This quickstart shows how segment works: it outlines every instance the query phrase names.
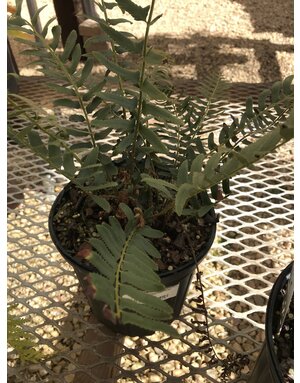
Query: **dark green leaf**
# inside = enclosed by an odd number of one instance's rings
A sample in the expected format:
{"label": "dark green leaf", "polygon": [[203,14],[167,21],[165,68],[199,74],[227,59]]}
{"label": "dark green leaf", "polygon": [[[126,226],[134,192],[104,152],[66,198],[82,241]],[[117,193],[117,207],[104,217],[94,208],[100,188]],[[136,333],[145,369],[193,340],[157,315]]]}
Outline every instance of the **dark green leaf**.
{"label": "dark green leaf", "polygon": [[111,25],[117,25],[121,23],[128,23],[132,24],[133,23],[129,20],[122,18],[118,18],[116,19],[108,19],[108,24]]}
{"label": "dark green leaf", "polygon": [[49,19],[45,25],[42,31],[42,34],[44,38],[45,38],[48,32],[48,29],[50,25],[53,21],[57,20],[57,18],[55,17],[53,17]]}
{"label": "dark green leaf", "polygon": [[97,35],[87,38],[87,39],[84,43],[84,47],[87,51],[89,49],[93,51],[95,50],[95,46],[94,45],[99,43],[102,44],[104,43],[102,42],[106,42],[110,39],[109,38],[106,34],[100,34],[102,35]]}
{"label": "dark green leaf", "polygon": [[258,106],[259,110],[263,111],[265,109],[266,105],[266,99],[270,96],[271,92],[269,89],[267,89],[265,90],[259,94],[258,99]]}
{"label": "dark green leaf", "polygon": [[122,139],[120,141],[116,146],[114,150],[114,152],[115,154],[122,153],[132,144],[134,135],[133,133],[127,136],[126,136]]}
{"label": "dark green leaf", "polygon": [[97,92],[101,91],[106,83],[106,79],[105,79],[100,82],[96,82],[96,84],[90,88],[88,92],[83,95],[83,100],[85,101],[89,101],[95,94]]}
{"label": "dark green leaf", "polygon": [[71,74],[73,74],[76,70],[81,58],[81,48],[79,43],[78,42],[75,46],[74,51],[73,49],[71,60],[71,64],[69,68],[68,66],[68,72]]}
{"label": "dark green leaf", "polygon": [[176,213],[180,216],[181,215],[186,204],[189,199],[197,194],[198,190],[196,187],[190,184],[186,183],[185,183],[180,186],[176,195],[175,202],[175,209]]}
{"label": "dark green leaf", "polygon": [[27,50],[23,50],[21,53],[22,55],[27,56],[36,56],[41,57],[45,59],[45,58],[49,57],[49,53],[46,51],[42,49],[29,49]]}
{"label": "dark green leaf", "polygon": [[179,186],[182,184],[187,182],[188,180],[188,175],[189,167],[188,160],[184,160],[181,164],[178,170],[177,179],[177,185]]}
{"label": "dark green leaf", "polygon": [[215,142],[214,141],[214,134],[215,133],[211,132],[208,137],[208,147],[210,150],[214,150],[217,149],[217,146]]}
{"label": "dark green leaf", "polygon": [[108,2],[104,2],[105,7],[108,9],[112,9],[117,6],[118,6],[118,4],[113,2],[114,3]]}
{"label": "dark green leaf", "polygon": [[160,192],[165,197],[169,199],[172,199],[172,196],[168,189],[167,189],[163,180],[145,176],[145,177],[142,178],[142,181],[148,184],[149,186],[154,188]]}
{"label": "dark green leaf", "polygon": [[246,101],[246,108],[245,112],[247,117],[250,118],[252,118],[254,116],[253,105],[253,100],[250,96]]}
{"label": "dark green leaf", "polygon": [[121,9],[128,12],[135,20],[140,21],[146,21],[146,20],[150,6],[142,7],[137,5],[130,0],[116,0],[116,1]]}
{"label": "dark green leaf", "polygon": [[62,61],[63,62],[65,63],[69,58],[75,46],[77,39],[77,32],[74,30],[72,30],[68,36],[66,40],[64,50],[60,57]]}
{"label": "dark green leaf", "polygon": [[84,160],[83,167],[87,167],[87,166],[96,164],[98,159],[99,149],[99,147],[97,146],[91,150],[86,156]]}
{"label": "dark green leaf", "polygon": [[53,39],[49,45],[53,50],[56,50],[59,44],[60,39],[61,35],[61,29],[60,25],[57,25],[53,27],[52,30]]}
{"label": "dark green leaf", "polygon": [[39,21],[39,16],[42,11],[48,6],[46,5],[43,6],[36,11],[31,19],[33,25],[36,26],[38,21]]}
{"label": "dark green leaf", "polygon": [[114,188],[118,186],[118,183],[114,182],[109,182],[105,183],[101,183],[96,185],[87,186],[83,185],[81,185],[81,188],[87,191],[93,192],[102,190],[107,189],[109,189]]}
{"label": "dark green leaf", "polygon": [[129,221],[135,221],[135,218],[133,213],[131,209],[124,203],[120,203],[119,206],[120,208],[124,213]]}
{"label": "dark green leaf", "polygon": [[58,92],[64,94],[72,96],[76,95],[75,94],[74,90],[65,86],[60,85],[52,83],[47,83],[47,86],[52,89],[53,89]]}
{"label": "dark green leaf", "polygon": [[113,106],[111,105],[107,105],[106,107],[99,109],[95,114],[94,112],[93,117],[100,120],[103,119],[103,120],[112,115],[112,110]]}
{"label": "dark green leaf", "polygon": [[162,14],[161,14],[157,16],[151,21],[150,25],[152,25],[157,21],[164,15]]}
{"label": "dark green leaf", "polygon": [[72,136],[77,137],[85,137],[89,135],[89,133],[85,128],[81,129],[71,128],[72,127],[67,127],[66,130],[67,133]]}
{"label": "dark green leaf", "polygon": [[158,135],[152,130],[143,125],[142,125],[139,130],[139,132],[144,139],[145,139],[153,146],[154,150],[163,153],[168,154],[168,150],[164,144],[161,141]]}
{"label": "dark green leaf", "polygon": [[143,46],[143,42],[138,42],[131,39],[125,36],[123,33],[116,30],[100,20],[97,21],[100,25],[102,29],[107,35],[124,49],[125,49],[130,52],[137,53],[141,53]]}
{"label": "dark green leaf", "polygon": [[205,156],[204,154],[200,154],[196,156],[191,165],[191,172],[200,172],[202,171],[203,163]]}
{"label": "dark green leaf", "polygon": [[68,173],[68,175],[70,178],[73,177],[76,171],[76,166],[75,168],[73,154],[69,152],[65,152],[63,156],[63,166],[64,170]]}
{"label": "dark green leaf", "polygon": [[107,128],[109,129],[103,129],[105,130],[98,131],[94,134],[95,140],[101,140],[107,137],[108,137],[108,136],[111,132],[111,128]]}
{"label": "dark green leaf", "polygon": [[272,85],[271,92],[271,97],[272,103],[275,103],[279,101],[280,99],[280,93],[282,89],[282,83],[281,81],[277,81]]}
{"label": "dark green leaf", "polygon": [[151,238],[160,238],[165,234],[161,231],[156,229],[154,229],[149,226],[145,226],[140,230],[140,234],[141,234],[146,237]]}
{"label": "dark green leaf", "polygon": [[81,73],[81,76],[79,82],[78,81],[78,86],[82,86],[90,74],[93,68],[93,64],[94,62],[93,58],[89,57],[85,63]]}
{"label": "dark green leaf", "polygon": [[164,301],[152,295],[137,289],[133,288],[132,286],[126,285],[122,285],[120,289],[120,295],[123,296],[128,296],[132,299],[138,302],[140,302],[155,309],[168,313],[172,314],[172,308]]}
{"label": "dark green leaf", "polygon": [[150,48],[147,53],[145,59],[146,62],[151,65],[161,65],[166,58],[166,54],[165,53],[158,50],[156,50],[152,48]]}
{"label": "dark green leaf", "polygon": [[77,114],[73,114],[69,116],[69,121],[74,122],[83,122],[85,121],[85,117],[83,115]]}
{"label": "dark green leaf", "polygon": [[141,249],[152,257],[155,258],[161,258],[161,256],[159,252],[156,248],[152,243],[151,241],[143,237],[141,234],[137,233],[135,237],[135,242],[138,246]]}
{"label": "dark green leaf", "polygon": [[219,188],[217,184],[215,186],[214,184],[211,188],[211,194],[213,199],[218,200],[219,194]]}
{"label": "dark green leaf", "polygon": [[109,213],[111,210],[111,206],[109,202],[105,199],[96,195],[92,195],[93,200],[104,210]]}
{"label": "dark green leaf", "polygon": [[118,118],[114,118],[116,119],[104,120],[97,119],[93,120],[92,125],[98,127],[107,127],[118,130],[122,130],[126,131],[131,128],[134,124],[134,121],[136,120],[126,120]]}
{"label": "dark green leaf", "polygon": [[28,132],[28,139],[30,144],[36,153],[44,155],[46,155],[47,151],[46,148],[41,139],[39,133],[33,130],[32,130]]}
{"label": "dark green leaf", "polygon": [[146,115],[151,115],[158,119],[158,120],[171,122],[177,125],[184,125],[184,124],[183,120],[175,116],[170,112],[166,109],[160,107],[153,104],[148,103],[144,101],[143,104],[143,113]]}
{"label": "dark green leaf", "polygon": [[226,123],[223,123],[223,127],[220,132],[219,137],[219,144],[222,145],[223,145],[228,141],[229,137],[229,128]]}
{"label": "dark green leaf", "polygon": [[137,100],[134,98],[129,99],[121,95],[117,92],[99,92],[98,95],[103,99],[107,101],[109,101],[121,106],[129,110],[133,110],[136,108],[137,104]]}
{"label": "dark green leaf", "polygon": [[125,298],[121,300],[121,310],[130,310],[131,312],[135,312],[139,314],[142,312],[144,317],[145,315],[148,319],[149,317],[153,319],[162,320],[166,320],[171,318],[171,314],[158,310],[152,308],[139,302],[129,299]]}
{"label": "dark green leaf", "polygon": [[[101,255],[103,259],[107,262],[110,267],[115,267],[115,260],[112,253],[109,250],[105,244],[101,239],[97,238],[91,238],[90,237],[89,242],[96,250],[96,256],[99,255]],[[92,256],[94,255],[93,253],[87,258],[92,260],[90,261],[93,263],[96,257]]]}
{"label": "dark green leaf", "polygon": [[200,152],[198,153],[206,154],[206,152],[202,142],[200,138],[196,138],[195,142],[197,149]]}
{"label": "dark green leaf", "polygon": [[70,149],[73,150],[84,149],[88,149],[92,148],[92,144],[89,142],[81,142],[74,144],[70,146]]}
{"label": "dark green leaf", "polygon": [[[154,270],[157,270],[158,268],[157,263],[142,250],[135,246],[136,245],[131,245],[129,250],[128,251],[128,255],[130,256],[130,260],[133,262],[137,263],[141,262],[143,263],[145,268],[150,268]],[[133,222],[135,221],[130,221]]]}
{"label": "dark green leaf", "polygon": [[48,145],[48,150],[49,162],[51,162],[56,168],[60,168],[62,164],[62,155],[59,143],[51,143],[51,141]]}
{"label": "dark green leaf", "polygon": [[117,64],[109,60],[102,54],[98,52],[93,52],[92,54],[96,59],[98,61],[102,64],[106,66],[108,69],[117,74],[121,76],[124,80],[128,80],[132,82],[133,84],[137,84],[139,81],[139,77],[140,75],[138,71],[134,71],[123,68]]}
{"label": "dark green leaf", "polygon": [[204,171],[206,176],[209,178],[214,175],[214,174],[219,163],[220,157],[221,157],[220,153],[214,153],[209,159],[206,164]]}
{"label": "dark green leaf", "polygon": [[192,184],[196,187],[198,187],[203,190],[210,186],[207,184],[207,180],[210,176],[210,174],[208,175],[207,173],[203,172],[193,172],[192,175]]}
{"label": "dark green leaf", "polygon": [[[153,271],[150,273],[148,273],[147,278],[140,277],[140,275],[136,273],[133,272],[134,270],[130,271],[125,272],[126,268],[126,264],[124,261],[123,266],[123,268],[122,283],[130,285],[135,287],[136,288],[143,289],[144,291],[155,292],[162,291],[163,287],[163,286],[160,279],[158,275]],[[139,270],[135,270],[135,271],[141,271]]]}
{"label": "dark green leaf", "polygon": [[149,97],[150,99],[159,100],[166,100],[168,99],[166,95],[162,92],[155,86],[146,78],[141,88],[142,91],[146,93]]}
{"label": "dark green leaf", "polygon": [[95,97],[94,97],[90,103],[86,106],[86,109],[87,113],[92,113],[99,105],[102,101],[103,100],[99,97],[97,96]]}
{"label": "dark green leaf", "polygon": [[198,209],[197,214],[200,217],[202,217],[208,213],[214,206],[213,204],[209,204],[205,206],[202,206]]}
{"label": "dark green leaf", "polygon": [[283,80],[282,85],[283,91],[285,95],[289,95],[293,93],[293,86],[292,84],[294,77],[293,75],[290,75]]}
{"label": "dark green leaf", "polygon": [[114,292],[113,288],[109,288],[110,284],[108,283],[108,279],[101,275],[96,273],[91,273],[91,279],[92,283],[96,288],[95,299],[104,302],[109,306],[113,313],[115,305],[114,300]]}
{"label": "dark green leaf", "polygon": [[222,187],[225,194],[227,195],[231,193],[230,187],[230,183],[229,179],[225,179],[223,180],[222,181]]}
{"label": "dark green leaf", "polygon": [[74,101],[69,99],[57,99],[53,101],[54,106],[61,106],[74,109],[79,109],[80,107],[80,105],[78,101]]}
{"label": "dark green leaf", "polygon": [[[12,30],[22,30],[20,29],[22,26],[27,24],[25,19],[24,19],[20,16],[14,15],[16,16],[11,17],[9,21],[10,22],[9,29]],[[26,32],[25,28],[22,29]],[[28,32],[31,34],[32,34],[32,32]],[[20,28],[18,28],[19,26]]]}

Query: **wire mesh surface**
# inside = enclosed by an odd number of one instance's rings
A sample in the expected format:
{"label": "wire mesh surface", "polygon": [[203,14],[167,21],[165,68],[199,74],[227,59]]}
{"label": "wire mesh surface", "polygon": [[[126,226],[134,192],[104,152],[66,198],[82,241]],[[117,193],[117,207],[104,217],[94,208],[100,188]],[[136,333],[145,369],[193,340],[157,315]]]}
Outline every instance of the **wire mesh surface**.
{"label": "wire mesh surface", "polygon": [[[209,332],[214,346],[214,352],[205,335],[204,314],[196,310],[193,301],[195,297],[201,298],[201,291],[192,283],[180,319],[172,322],[182,335],[182,340],[173,339],[161,333],[141,338],[122,337],[107,330],[94,319],[71,266],[59,255],[50,239],[48,231],[48,214],[52,203],[66,180],[47,167],[27,150],[8,141],[8,300],[10,305],[15,305],[11,312],[26,319],[25,330],[32,332],[37,340],[37,346],[46,357],[36,364],[22,365],[12,349],[8,352],[9,382],[62,382],[71,383],[116,382],[120,383],[131,382],[221,382],[224,365],[215,356],[228,361],[235,352],[248,356],[249,360],[240,370],[225,379],[229,382],[245,382],[264,340],[264,324],[267,299],[277,275],[292,260],[293,224],[293,148],[290,143],[234,179],[232,185],[232,196],[217,209],[220,219],[214,244],[200,266],[206,306],[208,311]],[[46,106],[55,94],[46,88],[43,79],[23,79],[19,91]],[[258,89],[241,85],[231,90],[232,101],[227,108],[227,116],[241,111],[240,94],[258,94]],[[61,123],[68,121],[61,112]]]}

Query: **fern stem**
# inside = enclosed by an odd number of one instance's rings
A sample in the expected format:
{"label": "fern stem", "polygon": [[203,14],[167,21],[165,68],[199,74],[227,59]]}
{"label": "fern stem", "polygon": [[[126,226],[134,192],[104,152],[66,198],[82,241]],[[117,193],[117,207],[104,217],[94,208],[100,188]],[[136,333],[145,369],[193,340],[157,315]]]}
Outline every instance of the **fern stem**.
{"label": "fern stem", "polygon": [[[177,129],[176,130],[176,138],[177,142],[176,147],[176,151],[174,161],[174,167],[178,166],[177,165],[177,163],[180,163],[179,157],[180,153],[180,147],[182,136],[179,131],[180,129],[180,125],[176,125]],[[176,117],[179,117],[175,103],[173,103],[174,113],[175,111]]]}
{"label": "fern stem", "polygon": [[212,93],[211,93],[209,98],[207,101],[207,103],[201,119],[199,121],[195,128],[195,131],[193,135],[190,140],[190,142],[194,140],[195,136],[199,133],[199,131],[203,126],[204,122],[208,115],[208,113],[212,104],[212,101],[214,97],[219,85],[221,81],[221,77],[218,77],[217,83],[214,88]]}
{"label": "fern stem", "polygon": [[[109,24],[108,14],[107,13],[107,9],[104,0],[101,0],[101,4],[103,8],[104,17],[107,24]],[[110,39],[112,51],[113,53],[113,59],[116,64],[117,62],[117,53],[115,48],[115,44],[113,40],[114,39]],[[123,95],[125,94],[123,86],[122,80],[119,74],[116,76],[118,77],[118,81],[119,87]],[[122,118],[126,120],[126,111],[124,107],[122,107],[123,116],[124,117]]]}
{"label": "fern stem", "polygon": [[122,271],[121,269],[126,255],[129,244],[133,237],[137,229],[137,227],[135,227],[131,232],[128,237],[123,247],[120,258],[117,268],[115,282],[116,280],[115,287],[115,309],[116,319],[119,320],[121,319],[121,315],[120,300],[121,299],[120,294],[120,286],[121,280],[120,282]]}
{"label": "fern stem", "polygon": [[142,109],[143,95],[142,86],[144,81],[146,65],[146,59],[145,59],[147,52],[147,46],[149,34],[150,27],[152,19],[155,4],[155,0],[152,0],[149,13],[145,34],[143,46],[142,57],[142,65],[140,73],[139,86],[140,92],[139,90],[138,109],[136,123],[134,132],[132,152],[132,159],[135,159],[136,152],[137,136],[138,138],[139,129],[141,121]]}

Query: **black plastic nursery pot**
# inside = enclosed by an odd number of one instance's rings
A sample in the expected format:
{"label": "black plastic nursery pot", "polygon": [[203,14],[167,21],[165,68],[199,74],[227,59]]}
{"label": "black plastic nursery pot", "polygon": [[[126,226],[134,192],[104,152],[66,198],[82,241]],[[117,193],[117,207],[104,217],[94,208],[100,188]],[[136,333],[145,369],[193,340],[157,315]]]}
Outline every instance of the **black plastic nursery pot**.
{"label": "black plastic nursery pot", "polygon": [[[185,300],[186,295],[192,279],[193,273],[196,267],[194,260],[186,262],[172,271],[160,271],[159,275],[163,284],[167,287],[165,290],[155,295],[166,301],[173,309],[173,320],[178,318]],[[53,218],[59,209],[62,200],[72,185],[68,184],[59,194],[53,204],[49,216],[49,231],[53,242],[60,253],[68,263],[72,265],[82,287],[84,292],[88,289],[88,283],[86,278],[90,272],[95,272],[93,266],[82,262],[74,256],[74,254],[64,248],[58,239],[54,229]],[[109,312],[105,303],[94,299],[88,294],[86,294],[94,315],[99,321],[107,326],[117,333],[132,336],[138,336],[149,335],[154,333],[132,325],[114,324],[109,319]],[[210,224],[211,228],[210,234],[208,239],[196,256],[197,262],[199,264],[212,246],[216,232],[216,219],[213,208],[209,214],[214,218]]]}
{"label": "black plastic nursery pot", "polygon": [[275,350],[273,336],[274,328],[277,328],[281,319],[276,313],[281,310],[282,302],[279,303],[279,298],[280,291],[286,287],[293,267],[293,261],[280,274],[272,288],[268,302],[266,314],[265,335],[265,340],[261,351],[255,365],[249,380],[248,383],[283,383],[283,376]]}

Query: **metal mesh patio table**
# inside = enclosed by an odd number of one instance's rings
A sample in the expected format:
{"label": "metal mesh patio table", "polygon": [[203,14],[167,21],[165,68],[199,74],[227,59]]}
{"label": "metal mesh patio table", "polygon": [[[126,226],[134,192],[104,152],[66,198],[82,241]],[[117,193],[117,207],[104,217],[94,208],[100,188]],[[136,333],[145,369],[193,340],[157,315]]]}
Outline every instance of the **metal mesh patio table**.
{"label": "metal mesh patio table", "polygon": [[[194,300],[202,297],[202,292],[192,284],[180,318],[172,323],[182,335],[181,341],[160,333],[140,338],[123,337],[112,333],[96,322],[72,269],[57,252],[48,234],[48,215],[52,202],[67,180],[50,169],[30,152],[8,140],[8,301],[13,313],[26,319],[24,328],[36,337],[38,347],[46,357],[38,363],[22,365],[12,349],[8,354],[8,379],[9,383],[26,382],[63,382],[67,383],[126,382],[221,382],[225,364],[218,359],[230,361],[231,356],[247,356],[246,362],[225,380],[229,382],[245,382],[264,340],[264,325],[266,304],[273,283],[280,272],[293,258],[293,144],[286,145],[234,179],[232,183],[232,196],[218,207],[219,220],[216,239],[212,248],[200,265],[209,330],[213,348],[208,341],[203,324],[206,316],[195,309]],[[55,94],[47,88],[44,78],[40,77],[22,78],[19,92],[48,107]],[[227,107],[226,116],[241,112],[241,100],[247,94],[255,95],[264,87],[245,84],[237,84],[232,87],[230,101]],[[62,109],[57,111],[61,124],[67,124],[69,120]],[[195,89],[186,90],[187,94],[194,93]]]}

